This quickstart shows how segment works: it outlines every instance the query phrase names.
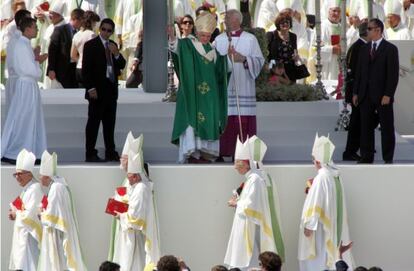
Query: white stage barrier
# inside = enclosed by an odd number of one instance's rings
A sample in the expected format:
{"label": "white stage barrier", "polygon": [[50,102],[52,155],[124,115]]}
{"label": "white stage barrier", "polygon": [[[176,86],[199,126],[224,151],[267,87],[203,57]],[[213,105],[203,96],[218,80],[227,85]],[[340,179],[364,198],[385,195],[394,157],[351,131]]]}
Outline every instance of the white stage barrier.
{"label": "white stage barrier", "polygon": [[[230,165],[198,166],[156,165],[150,167],[151,177],[155,184],[155,192],[158,208],[162,252],[183,257],[192,270],[199,271],[210,270],[211,266],[222,263],[224,256],[233,218],[233,210],[226,203],[232,192],[243,180]],[[384,270],[401,271],[413,270],[412,266],[414,211],[414,164],[406,165],[372,165],[362,166],[340,165],[346,196],[349,217],[351,238],[354,242],[353,253],[357,264],[368,266],[378,265]],[[104,213],[106,202],[123,178],[121,170],[116,166],[98,166],[90,167],[75,165],[59,167],[59,174],[66,177],[74,196],[80,228],[81,242],[89,270],[98,270],[99,263],[105,260],[108,252],[111,217]],[[314,176],[315,171],[312,165],[275,165],[265,167],[277,182],[281,207],[282,231],[285,243],[287,259],[282,271],[298,271],[298,264],[296,258],[300,216],[304,197],[305,180]],[[7,218],[8,204],[22,191],[12,176],[13,168],[8,166],[1,169],[1,270],[7,270],[12,232],[12,224]]]}

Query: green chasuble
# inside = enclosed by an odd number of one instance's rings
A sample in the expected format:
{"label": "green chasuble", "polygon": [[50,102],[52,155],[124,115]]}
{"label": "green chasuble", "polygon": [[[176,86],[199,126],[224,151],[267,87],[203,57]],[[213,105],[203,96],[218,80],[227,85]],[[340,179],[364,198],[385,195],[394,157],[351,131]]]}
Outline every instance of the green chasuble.
{"label": "green chasuble", "polygon": [[[194,130],[195,136],[203,140],[218,140],[221,134],[223,133],[227,123],[227,56],[222,56],[216,52],[217,56],[216,61],[210,61],[198,52],[189,38],[177,40],[177,54],[174,54],[176,69],[180,81],[177,94],[176,108],[172,138],[172,143],[178,145],[180,136],[190,125]],[[202,45],[206,53],[214,49],[210,44]]]}

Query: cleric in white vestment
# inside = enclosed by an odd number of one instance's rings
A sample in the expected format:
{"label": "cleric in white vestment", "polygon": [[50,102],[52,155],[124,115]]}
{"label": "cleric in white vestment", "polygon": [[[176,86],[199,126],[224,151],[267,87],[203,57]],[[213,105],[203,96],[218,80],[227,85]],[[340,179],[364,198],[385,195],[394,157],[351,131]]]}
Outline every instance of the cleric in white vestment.
{"label": "cleric in white vestment", "polygon": [[23,18],[21,25],[22,35],[19,39],[15,41],[15,47],[11,56],[14,62],[14,70],[17,77],[15,83],[15,89],[3,130],[2,138],[1,155],[3,159],[6,158],[11,160],[15,160],[19,152],[24,148],[34,153],[38,159],[46,148],[46,134],[42,106],[40,93],[37,81],[41,75],[41,70],[38,62],[36,62],[33,50],[29,41],[37,36],[37,31],[36,21],[31,18]]}

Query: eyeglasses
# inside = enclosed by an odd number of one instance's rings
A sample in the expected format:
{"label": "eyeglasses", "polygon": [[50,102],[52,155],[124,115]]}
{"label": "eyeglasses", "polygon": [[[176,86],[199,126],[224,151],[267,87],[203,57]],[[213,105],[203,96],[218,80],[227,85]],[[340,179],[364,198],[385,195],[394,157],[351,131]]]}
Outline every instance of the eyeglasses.
{"label": "eyeglasses", "polygon": [[281,20],[280,25],[286,24],[290,24],[290,22],[285,20],[286,21],[282,21]]}
{"label": "eyeglasses", "polygon": [[193,24],[193,22],[191,21],[183,21],[182,24],[194,25]]}
{"label": "eyeglasses", "polygon": [[370,31],[374,29],[377,29],[379,27],[368,27],[367,30]]}
{"label": "eyeglasses", "polygon": [[112,33],[113,31],[113,29],[109,29],[104,27],[101,27],[101,31],[103,31],[108,33]]}
{"label": "eyeglasses", "polygon": [[15,172],[17,173],[13,173],[13,176],[14,178],[19,177],[26,174],[31,173],[29,172]]}

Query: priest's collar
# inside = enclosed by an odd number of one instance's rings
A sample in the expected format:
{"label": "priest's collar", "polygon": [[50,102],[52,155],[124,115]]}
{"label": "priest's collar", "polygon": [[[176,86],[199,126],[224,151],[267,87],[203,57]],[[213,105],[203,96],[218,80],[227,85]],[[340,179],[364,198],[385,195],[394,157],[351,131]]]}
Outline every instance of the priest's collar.
{"label": "priest's collar", "polygon": [[32,180],[31,180],[23,187],[23,191],[26,191],[34,182],[33,178]]}
{"label": "priest's collar", "polygon": [[230,36],[233,37],[240,37],[242,32],[244,31],[241,29],[237,29],[239,30],[231,31],[230,32]]}

